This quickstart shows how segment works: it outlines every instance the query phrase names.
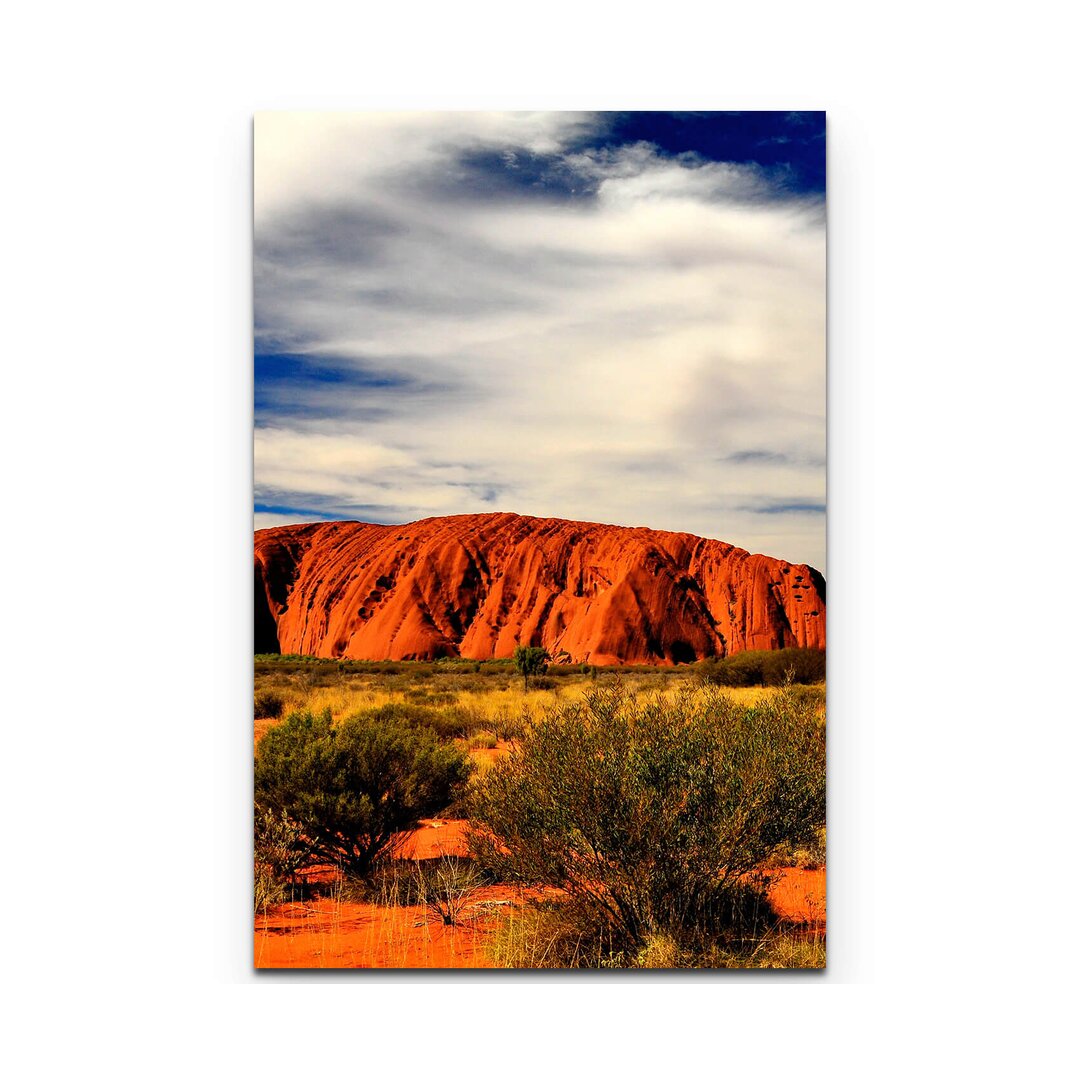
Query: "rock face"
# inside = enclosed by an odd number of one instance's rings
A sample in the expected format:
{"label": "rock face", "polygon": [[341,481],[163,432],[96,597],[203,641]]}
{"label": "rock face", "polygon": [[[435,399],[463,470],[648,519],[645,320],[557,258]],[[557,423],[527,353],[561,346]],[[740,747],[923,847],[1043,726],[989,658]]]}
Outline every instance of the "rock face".
{"label": "rock face", "polygon": [[687,534],[503,514],[438,517],[400,526],[339,522],[278,527],[255,532],[255,651],[380,660],[508,657],[518,643],[544,646],[553,658],[598,664],[636,663],[671,664],[755,649],[826,646],[825,582],[818,571]]}

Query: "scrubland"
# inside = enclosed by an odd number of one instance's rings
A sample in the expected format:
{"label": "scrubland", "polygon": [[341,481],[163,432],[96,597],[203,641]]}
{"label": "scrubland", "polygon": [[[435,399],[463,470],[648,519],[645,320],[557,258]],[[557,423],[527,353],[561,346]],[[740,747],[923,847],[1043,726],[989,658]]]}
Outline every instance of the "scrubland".
{"label": "scrubland", "polygon": [[[255,666],[256,813],[255,874],[255,963],[257,967],[821,968],[825,962],[824,681],[824,657],[747,654],[741,665],[696,664],[670,668],[560,668],[530,679],[529,690],[507,662],[368,663],[257,656]],[[778,659],[790,660],[783,678],[776,677]],[[729,685],[756,681],[787,685]]]}

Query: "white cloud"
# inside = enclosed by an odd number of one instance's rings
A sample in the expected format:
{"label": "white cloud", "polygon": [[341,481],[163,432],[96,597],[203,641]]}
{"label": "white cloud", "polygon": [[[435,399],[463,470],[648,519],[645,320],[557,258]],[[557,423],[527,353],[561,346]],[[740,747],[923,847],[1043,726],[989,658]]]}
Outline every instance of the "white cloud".
{"label": "white cloud", "polygon": [[[266,427],[256,431],[257,502],[388,521],[444,513],[503,510],[687,530],[823,567],[825,470],[825,236],[819,201],[773,198],[753,168],[662,157],[646,143],[603,151],[567,151],[592,118],[581,114],[262,115],[256,121],[257,312],[260,346],[331,363],[347,378],[281,387]],[[537,154],[555,155],[561,178],[589,186],[586,198],[542,197],[528,188],[501,188],[487,198],[461,198],[461,186],[503,182],[498,168],[516,174]],[[477,148],[498,163],[463,177]]]}

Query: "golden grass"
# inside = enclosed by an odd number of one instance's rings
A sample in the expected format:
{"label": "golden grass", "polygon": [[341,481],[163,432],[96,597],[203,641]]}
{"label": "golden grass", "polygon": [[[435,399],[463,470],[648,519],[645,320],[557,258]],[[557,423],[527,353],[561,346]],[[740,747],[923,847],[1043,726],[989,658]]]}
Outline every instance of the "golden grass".
{"label": "golden grass", "polygon": [[[563,675],[551,680],[555,685],[549,689],[530,689],[526,694],[520,678],[487,678],[482,689],[465,688],[455,689],[453,677],[403,683],[396,679],[394,688],[388,687],[386,677],[378,675],[349,676],[330,686],[311,685],[304,674],[277,673],[256,678],[257,688],[270,684],[285,699],[283,717],[296,710],[322,711],[328,707],[335,720],[390,703],[402,703],[411,700],[424,705],[423,692],[453,695],[453,704],[467,708],[497,729],[499,719],[539,716],[552,707],[580,701],[589,689],[612,678],[621,678],[635,697],[669,696],[693,681],[693,675],[656,673],[623,675],[605,674],[595,681],[586,675]],[[738,702],[749,706],[774,692],[769,687],[745,687],[725,690]],[[260,719],[255,725],[259,737],[277,721]]]}

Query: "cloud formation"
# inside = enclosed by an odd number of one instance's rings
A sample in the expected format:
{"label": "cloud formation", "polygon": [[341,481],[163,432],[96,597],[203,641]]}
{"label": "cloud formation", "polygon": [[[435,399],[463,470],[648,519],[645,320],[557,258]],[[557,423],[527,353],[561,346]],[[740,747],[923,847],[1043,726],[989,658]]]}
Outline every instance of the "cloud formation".
{"label": "cloud formation", "polygon": [[[813,163],[824,148],[800,117],[736,146],[723,115],[673,121],[674,135],[648,114],[515,114],[260,114],[256,126],[255,273],[256,353],[256,525],[335,518],[401,522],[432,515],[501,510],[689,531],[824,568],[825,342],[824,202]],[[802,155],[786,165],[775,149],[789,129],[805,142]],[[726,123],[725,161],[682,146],[712,146]]]}

